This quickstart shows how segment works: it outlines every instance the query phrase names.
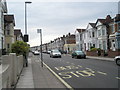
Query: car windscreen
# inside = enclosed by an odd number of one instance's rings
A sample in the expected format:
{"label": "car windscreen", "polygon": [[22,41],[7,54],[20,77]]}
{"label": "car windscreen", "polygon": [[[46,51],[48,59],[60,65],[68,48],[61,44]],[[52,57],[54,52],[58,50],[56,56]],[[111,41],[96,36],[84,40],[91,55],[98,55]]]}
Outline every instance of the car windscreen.
{"label": "car windscreen", "polygon": [[55,53],[61,53],[58,51],[52,51]]}
{"label": "car windscreen", "polygon": [[84,52],[80,51],[76,51],[77,54],[84,54]]}

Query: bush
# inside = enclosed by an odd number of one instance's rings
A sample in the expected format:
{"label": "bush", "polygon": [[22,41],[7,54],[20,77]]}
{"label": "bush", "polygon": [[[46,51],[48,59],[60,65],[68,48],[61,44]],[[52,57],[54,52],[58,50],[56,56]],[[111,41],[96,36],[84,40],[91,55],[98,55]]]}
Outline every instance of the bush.
{"label": "bush", "polygon": [[22,41],[16,41],[16,42],[12,44],[12,49],[11,47],[12,53],[16,53],[16,55],[21,55],[25,56],[28,51],[29,51],[29,47],[27,43]]}
{"label": "bush", "polygon": [[91,48],[91,51],[97,51],[97,48]]}
{"label": "bush", "polygon": [[101,49],[99,48],[96,49],[99,51],[101,51]]}

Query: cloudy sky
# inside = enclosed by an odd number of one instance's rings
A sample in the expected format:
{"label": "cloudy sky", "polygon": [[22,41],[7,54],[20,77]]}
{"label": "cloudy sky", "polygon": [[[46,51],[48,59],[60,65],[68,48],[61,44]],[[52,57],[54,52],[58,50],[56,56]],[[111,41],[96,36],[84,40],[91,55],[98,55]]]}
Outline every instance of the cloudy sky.
{"label": "cloudy sky", "polygon": [[[35,46],[40,44],[40,40],[38,32],[37,34],[37,29],[42,29],[43,35],[43,43],[47,43],[54,39],[58,37],[60,37],[69,33],[74,33],[77,27],[78,28],[86,28],[89,22],[95,23],[98,18],[105,18],[108,14],[112,16],[113,18],[118,12],[118,1],[120,0],[103,0],[99,1],[93,0],[89,0],[89,3],[88,0],[31,0],[32,2],[31,4],[27,4],[27,13],[28,25],[28,33],[30,36],[29,44],[32,46]],[[16,26],[14,27],[17,29],[21,29],[23,34],[25,33],[24,26],[24,0],[22,0],[18,2],[18,0],[8,0],[7,3],[8,13],[10,14],[14,14]]]}

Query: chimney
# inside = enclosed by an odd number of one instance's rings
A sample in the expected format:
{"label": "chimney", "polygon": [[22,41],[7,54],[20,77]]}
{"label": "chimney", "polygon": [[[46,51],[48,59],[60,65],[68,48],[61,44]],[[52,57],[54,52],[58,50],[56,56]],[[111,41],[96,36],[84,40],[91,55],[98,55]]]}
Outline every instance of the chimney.
{"label": "chimney", "polygon": [[65,35],[63,35],[63,38],[65,38]]}
{"label": "chimney", "polygon": [[107,20],[110,20],[111,18],[110,14],[109,16],[108,14],[106,17]]}
{"label": "chimney", "polygon": [[116,22],[120,21],[120,14],[116,14],[115,21]]}
{"label": "chimney", "polygon": [[68,33],[68,37],[69,36],[72,34]]}

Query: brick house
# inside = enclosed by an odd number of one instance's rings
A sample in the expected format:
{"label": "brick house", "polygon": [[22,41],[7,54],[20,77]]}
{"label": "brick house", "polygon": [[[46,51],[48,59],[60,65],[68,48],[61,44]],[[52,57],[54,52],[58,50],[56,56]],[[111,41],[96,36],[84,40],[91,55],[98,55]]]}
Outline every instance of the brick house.
{"label": "brick house", "polygon": [[67,53],[71,53],[72,51],[76,50],[76,44],[75,35],[73,34],[68,33],[70,34],[66,35],[65,39],[64,50],[65,51],[67,51]]}
{"label": "brick house", "polygon": [[106,19],[97,19],[96,25],[97,33],[97,39],[98,37],[97,44],[97,48],[101,48],[103,50],[108,51],[110,47],[109,42],[109,31],[110,31],[109,27],[109,23],[111,23],[113,21],[110,16],[111,15],[107,15]]}

